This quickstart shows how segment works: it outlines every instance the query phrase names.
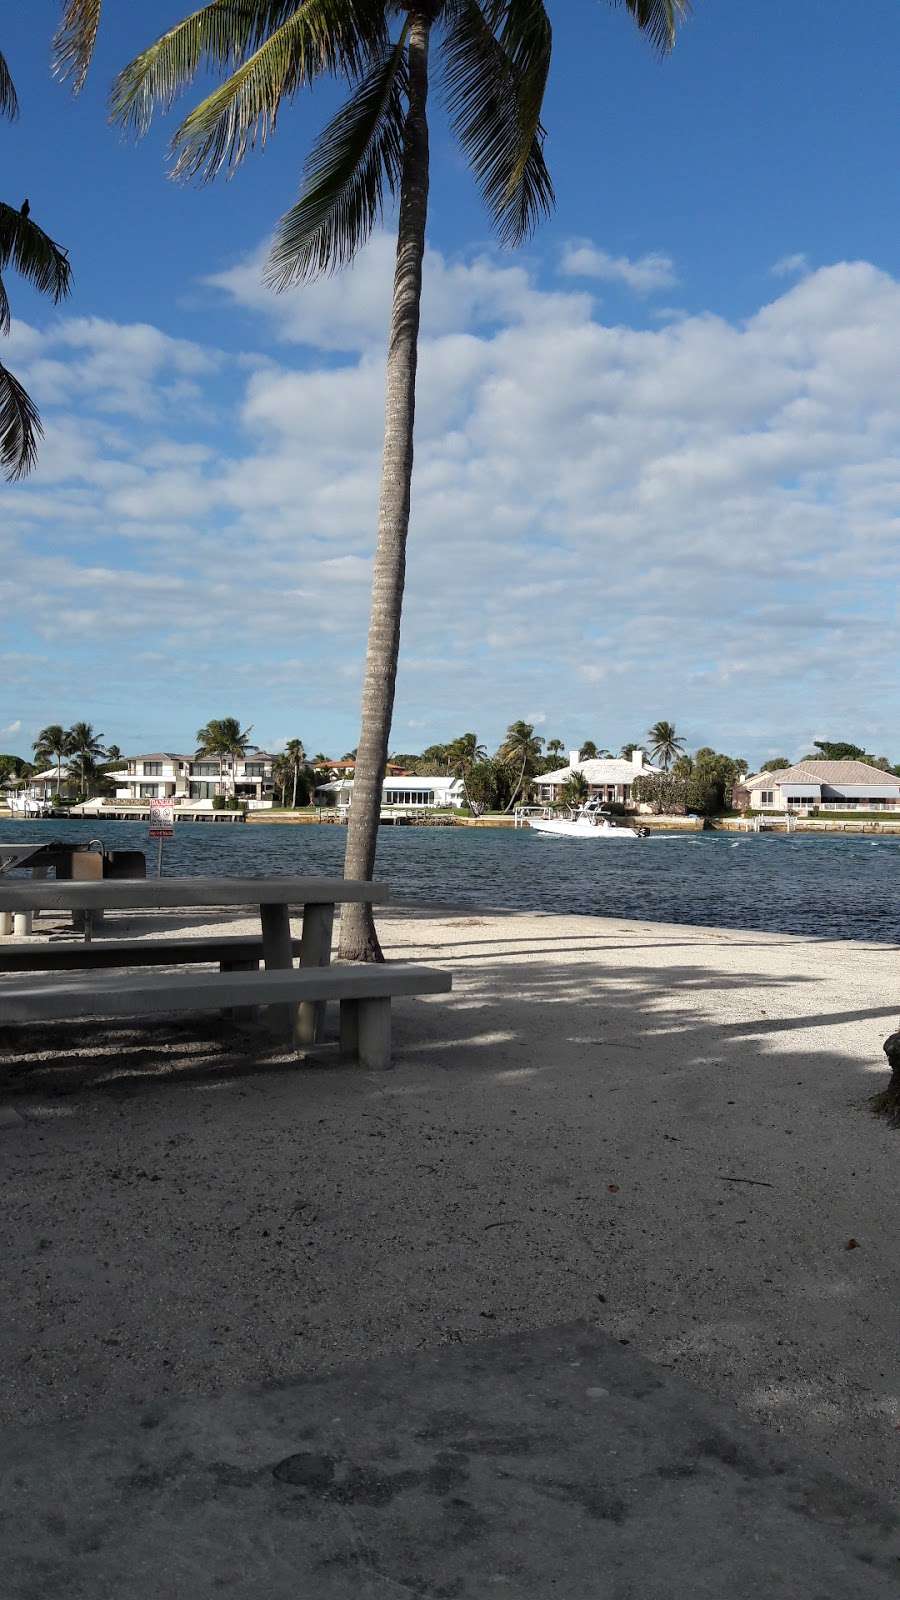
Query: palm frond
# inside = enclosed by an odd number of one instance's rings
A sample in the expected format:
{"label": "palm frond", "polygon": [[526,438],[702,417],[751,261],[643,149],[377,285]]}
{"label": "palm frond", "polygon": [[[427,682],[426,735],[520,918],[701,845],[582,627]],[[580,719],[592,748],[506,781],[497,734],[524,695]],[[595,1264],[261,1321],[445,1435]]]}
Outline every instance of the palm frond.
{"label": "palm frond", "polygon": [[37,456],[37,442],[43,431],[37,409],[22,385],[9,370],[0,363],[0,461],[10,482],[19,479],[33,469]]}
{"label": "palm frond", "polygon": [[690,0],[609,0],[612,5],[625,4],[640,31],[646,34],[656,49],[662,54],[668,53],[675,45],[678,25],[690,14]]}
{"label": "palm frond", "polygon": [[344,0],[304,0],[229,77],[226,82],[192,111],[173,136],[172,147],[176,160],[174,175],[212,179],[224,164],[233,172],[253,145],[263,145],[275,125],[281,102],[322,73],[346,72],[351,77],[359,76],[367,62],[387,48],[384,7],[355,6]]}
{"label": "palm frond", "polygon": [[0,275],[0,336],[4,336],[9,333],[11,325],[11,310],[8,297],[2,277]]}
{"label": "palm frond", "polygon": [[384,204],[385,189],[396,194],[402,170],[407,75],[406,56],[407,22],[396,44],[372,66],[347,102],[324,129],[307,160],[300,200],[281,220],[271,252],[265,278],[277,290],[332,272],[349,263],[370,235]]}
{"label": "palm frond", "polygon": [[[522,41],[522,28],[511,30],[509,50],[502,41],[513,8],[523,13],[537,9],[531,0],[510,0],[483,8],[476,0],[458,0],[448,14],[443,65],[445,90],[451,122],[473,169],[503,243],[518,244],[532,232],[541,216],[551,212],[555,195],[542,150],[544,131],[540,122],[540,106],[549,63],[550,39],[549,22],[538,49],[534,31],[528,48]],[[490,23],[500,26],[499,38]]]}
{"label": "palm frond", "polygon": [[[212,0],[163,35],[124,69],[113,84],[110,118],[139,135],[146,132],[155,109],[167,110],[200,70],[239,75],[232,98],[244,113],[243,125],[227,94],[223,104],[217,95],[210,96],[175,137],[186,133],[192,160],[209,140],[210,148],[196,162],[196,169],[207,164],[213,150],[229,151],[235,141],[242,152],[261,114],[271,119],[273,104],[262,90],[277,90],[274,109],[283,94],[323,72],[358,68],[364,59],[366,42],[384,28],[384,8],[369,0]],[[247,77],[243,70],[271,41],[273,48]]]}
{"label": "palm frond", "polygon": [[4,203],[0,202],[0,272],[10,264],[40,292],[50,295],[55,303],[67,295],[71,286],[71,268],[66,251],[59,246],[30,218]]}
{"label": "palm frond", "polygon": [[0,52],[0,115],[7,116],[11,121],[17,118],[19,111],[18,99],[13,81],[5,58]]}
{"label": "palm frond", "polygon": [[72,79],[76,93],[82,88],[85,81],[94,49],[101,16],[102,0],[65,0],[62,19],[53,41],[53,66],[55,74],[62,80]]}

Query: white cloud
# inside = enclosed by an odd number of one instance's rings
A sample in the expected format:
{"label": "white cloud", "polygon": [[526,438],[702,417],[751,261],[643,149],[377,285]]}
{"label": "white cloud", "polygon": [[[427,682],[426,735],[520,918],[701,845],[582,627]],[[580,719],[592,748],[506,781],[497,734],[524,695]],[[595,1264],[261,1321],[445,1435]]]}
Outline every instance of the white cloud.
{"label": "white cloud", "polygon": [[563,252],[560,269],[565,276],[591,278],[623,284],[638,295],[646,295],[674,285],[679,282],[671,256],[657,252],[648,253],[633,259],[626,256],[615,256],[589,242],[571,243]]}
{"label": "white cloud", "polygon": [[22,730],[22,723],[21,719],[15,719],[0,731],[4,735],[15,736]]}
{"label": "white cloud", "polygon": [[810,270],[807,255],[801,252],[783,256],[773,264],[770,270],[775,277],[786,277],[804,275]]}
{"label": "white cloud", "polygon": [[[673,716],[689,738],[729,745],[750,757],[794,748],[809,720],[851,737],[870,698],[872,637],[889,634],[900,567],[900,398],[900,284],[864,261],[810,272],[740,324],[709,313],[639,330],[600,322],[586,295],[541,290],[527,269],[483,259],[455,263],[429,256],[431,307],[421,347],[417,442],[397,727],[420,728],[424,741],[471,725],[490,741],[519,715],[571,744],[589,736],[613,749],[661,715]],[[176,737],[167,721],[187,691],[210,716],[227,701],[258,726],[295,727],[312,748],[353,744],[377,508],[383,404],[383,328],[373,288],[329,301],[330,325],[317,335],[309,309],[258,303],[286,339],[327,342],[325,352],[246,362],[141,333],[134,352],[155,420],[138,426],[104,412],[102,385],[82,388],[70,368],[118,347],[115,332],[27,337],[23,350],[63,364],[62,407],[50,403],[40,474],[5,497],[0,588],[2,614],[27,620],[38,654],[65,661],[65,688],[78,702],[58,718],[89,715],[122,745],[134,681],[121,665],[155,649],[156,737]],[[182,377],[199,386],[196,416],[167,433],[161,392]],[[867,739],[890,750],[900,699],[885,685]],[[224,426],[208,429],[197,418],[224,393],[234,398]],[[35,707],[34,721],[58,719],[51,703]]]}

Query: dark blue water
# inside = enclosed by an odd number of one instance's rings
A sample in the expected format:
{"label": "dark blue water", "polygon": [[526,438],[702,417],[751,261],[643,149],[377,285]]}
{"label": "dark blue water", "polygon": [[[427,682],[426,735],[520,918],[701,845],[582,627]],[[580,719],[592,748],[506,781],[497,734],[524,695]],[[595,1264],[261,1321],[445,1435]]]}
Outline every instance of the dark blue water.
{"label": "dark blue water", "polygon": [[[379,841],[377,873],[402,899],[641,918],[650,920],[897,942],[900,938],[900,838],[700,834],[683,837],[659,835],[638,843],[579,842],[505,829],[383,828]],[[346,832],[338,826],[181,824],[164,847],[166,875],[341,874]],[[0,842],[101,837],[108,847],[146,848],[152,870],[156,846],[147,840],[147,823],[0,823]]]}

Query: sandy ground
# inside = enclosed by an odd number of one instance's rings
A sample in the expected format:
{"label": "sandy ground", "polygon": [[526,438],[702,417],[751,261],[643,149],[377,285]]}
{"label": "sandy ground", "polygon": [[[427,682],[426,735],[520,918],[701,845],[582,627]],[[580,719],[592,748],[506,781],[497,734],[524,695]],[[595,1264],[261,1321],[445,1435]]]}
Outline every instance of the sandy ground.
{"label": "sandy ground", "polygon": [[[107,1024],[4,1035],[0,1085],[0,1161],[3,1167],[0,1418],[28,1422],[83,1416],[118,1401],[216,1393],[236,1384],[326,1370],[346,1361],[585,1318],[870,1486],[895,1494],[900,1464],[900,1134],[871,1117],[866,1098],[887,1081],[881,1042],[898,1021],[897,952],[888,947],[592,918],[395,911],[381,921],[388,955],[449,966],[455,993],[396,1006],[396,1071],[376,1076],[327,1060],[301,1066],[255,1030],[202,1020],[124,1030]],[[170,913],[110,919],[107,933],[155,936],[196,925]],[[254,926],[225,916],[230,932]]]}

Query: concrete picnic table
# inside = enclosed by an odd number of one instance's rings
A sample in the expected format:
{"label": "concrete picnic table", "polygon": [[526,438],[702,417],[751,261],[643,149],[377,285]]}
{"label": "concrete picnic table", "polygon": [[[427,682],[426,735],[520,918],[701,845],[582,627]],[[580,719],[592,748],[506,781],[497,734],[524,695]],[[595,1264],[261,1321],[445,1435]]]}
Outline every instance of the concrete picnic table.
{"label": "concrete picnic table", "polygon": [[[191,877],[92,881],[0,879],[0,912],[63,910],[91,912],[140,909],[259,906],[264,964],[267,970],[290,968],[293,962],[290,921],[291,908],[303,908],[300,966],[329,966],[335,905],[343,903],[386,903],[390,897],[388,885],[362,881],[285,875],[268,878]],[[296,1008],[295,1037],[314,1043],[321,1015],[321,1003],[307,1002]],[[293,1019],[295,1008],[287,1006],[284,1021]]]}

